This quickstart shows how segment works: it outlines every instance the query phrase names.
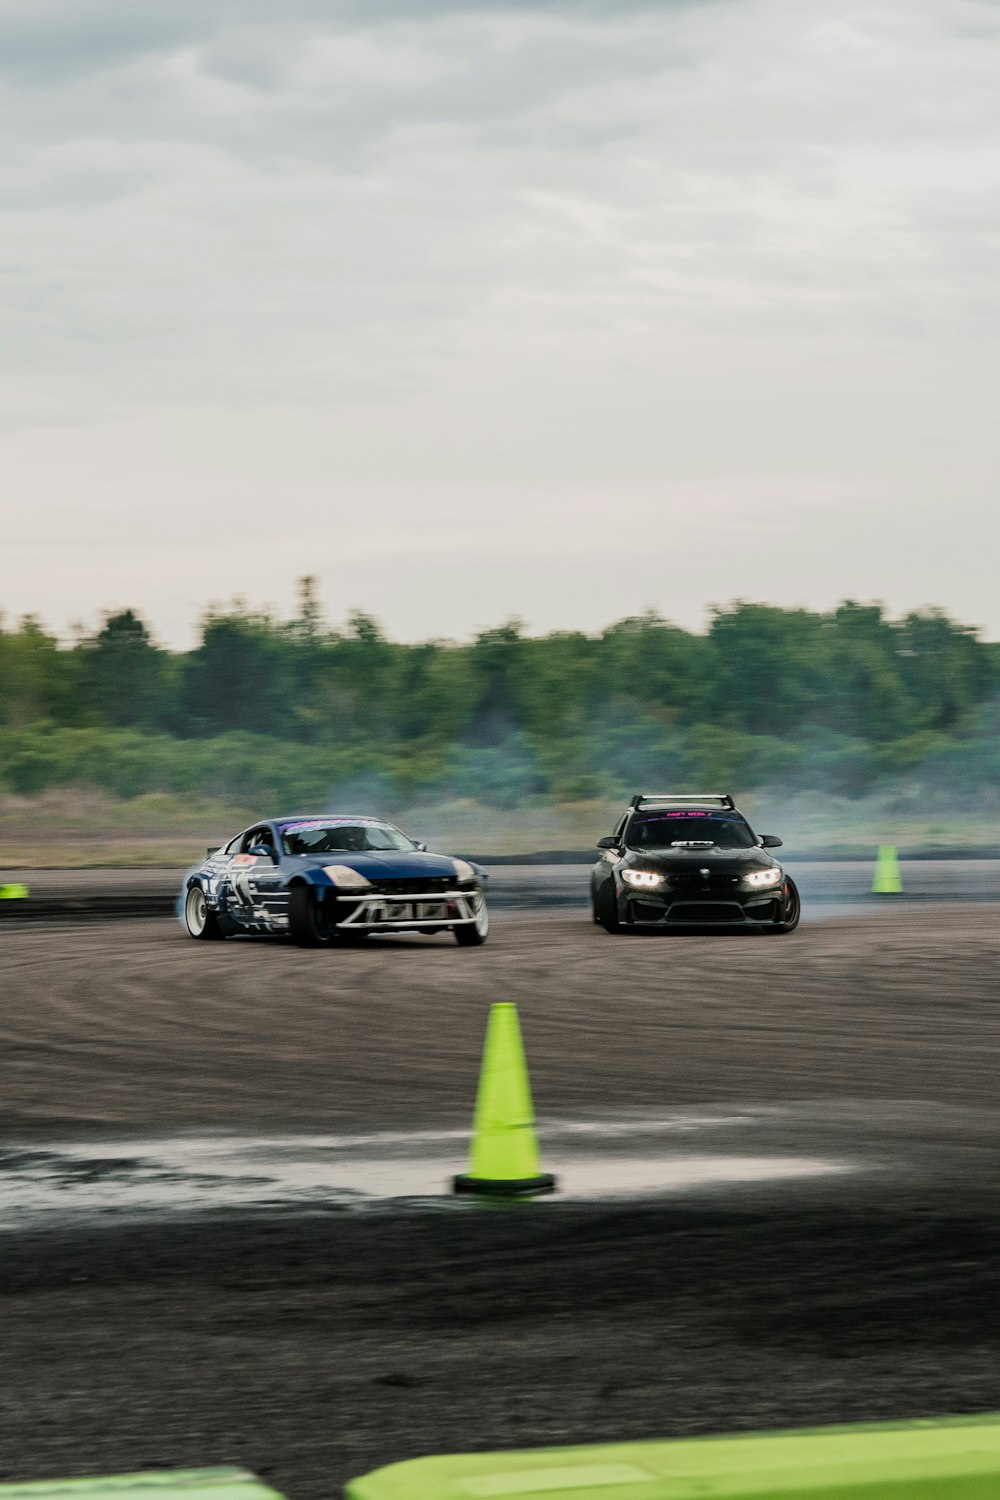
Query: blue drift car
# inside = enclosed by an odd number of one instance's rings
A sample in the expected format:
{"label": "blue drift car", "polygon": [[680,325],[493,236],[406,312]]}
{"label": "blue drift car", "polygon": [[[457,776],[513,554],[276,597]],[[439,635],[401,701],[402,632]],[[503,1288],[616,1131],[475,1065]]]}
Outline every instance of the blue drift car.
{"label": "blue drift car", "polygon": [[782,934],[794,931],[800,920],[800,899],[795,883],[769,851],[783,842],[775,835],[756,835],[728,794],[705,795],[638,794],[612,834],[597,841],[603,855],[591,873],[592,917],[609,932],[699,925],[756,927],[759,931]]}
{"label": "blue drift car", "polygon": [[484,889],[486,873],[470,862],[431,853],[386,821],[366,816],[295,816],[259,823],[237,835],[223,848],[208,851],[207,862],[187,875],[181,895],[184,925],[192,938],[219,939],[240,933],[287,934],[300,946],[312,947],[359,939],[378,932],[453,933],[460,946],[476,946],[486,941],[489,921]]}

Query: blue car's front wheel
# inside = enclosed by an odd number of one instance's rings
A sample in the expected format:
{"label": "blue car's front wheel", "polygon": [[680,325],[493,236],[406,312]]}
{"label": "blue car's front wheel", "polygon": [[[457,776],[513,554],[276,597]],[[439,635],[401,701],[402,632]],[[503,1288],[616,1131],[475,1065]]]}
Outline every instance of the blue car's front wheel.
{"label": "blue car's front wheel", "polygon": [[460,946],[479,946],[486,942],[489,929],[489,917],[484,893],[480,889],[473,900],[474,921],[453,928],[455,939]]}
{"label": "blue car's front wheel", "polygon": [[337,941],[338,937],[334,924],[327,915],[328,908],[332,912],[334,904],[318,901],[316,892],[309,886],[300,882],[292,887],[289,896],[288,914],[290,935],[297,945],[303,947],[318,947]]}

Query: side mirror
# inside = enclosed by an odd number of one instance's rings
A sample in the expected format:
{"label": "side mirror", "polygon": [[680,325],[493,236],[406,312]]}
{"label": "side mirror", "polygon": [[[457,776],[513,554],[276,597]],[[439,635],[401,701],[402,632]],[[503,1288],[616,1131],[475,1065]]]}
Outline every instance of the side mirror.
{"label": "side mirror", "polygon": [[417,840],[414,841],[416,849],[421,852],[426,852],[428,848],[427,842]]}
{"label": "side mirror", "polygon": [[616,836],[606,836],[597,841],[596,847],[600,849],[614,849],[619,847],[619,842]]}
{"label": "side mirror", "polygon": [[760,846],[766,848],[774,848],[782,846],[783,842],[781,838],[777,836],[764,834],[760,838]]}

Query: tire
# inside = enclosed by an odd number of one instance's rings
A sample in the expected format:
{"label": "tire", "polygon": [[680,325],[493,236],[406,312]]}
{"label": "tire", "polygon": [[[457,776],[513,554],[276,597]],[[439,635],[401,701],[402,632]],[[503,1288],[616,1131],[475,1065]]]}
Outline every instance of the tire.
{"label": "tire", "polygon": [[198,940],[222,940],[226,935],[220,924],[217,914],[208,909],[204,893],[200,885],[194,884],[188,888],[183,909],[184,923],[189,936]]}
{"label": "tire", "polygon": [[617,900],[614,880],[612,879],[599,891],[594,904],[594,908],[596,919],[607,933],[618,934],[624,929],[618,915]]}
{"label": "tire", "polygon": [[329,945],[337,940],[336,932],[323,921],[312,890],[304,882],[292,886],[289,896],[289,932],[296,945],[310,948]]}
{"label": "tire", "polygon": [[452,929],[455,939],[459,946],[480,946],[486,942],[489,929],[489,917],[484,892],[478,891],[479,904],[476,908],[476,919],[473,924],[463,925]]}
{"label": "tire", "polygon": [[774,923],[769,927],[765,927],[764,931],[776,934],[787,934],[793,932],[799,924],[801,913],[801,903],[797,888],[793,880],[789,877],[786,882],[789,890],[789,914],[785,919]]}

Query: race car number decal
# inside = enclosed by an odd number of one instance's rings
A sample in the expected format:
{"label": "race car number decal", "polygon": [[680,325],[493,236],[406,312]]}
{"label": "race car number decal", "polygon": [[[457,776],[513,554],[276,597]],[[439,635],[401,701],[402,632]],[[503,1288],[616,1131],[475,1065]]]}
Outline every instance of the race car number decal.
{"label": "race car number decal", "polygon": [[232,861],[233,867],[247,867],[255,865],[257,861],[257,857],[246,853],[236,855]]}

